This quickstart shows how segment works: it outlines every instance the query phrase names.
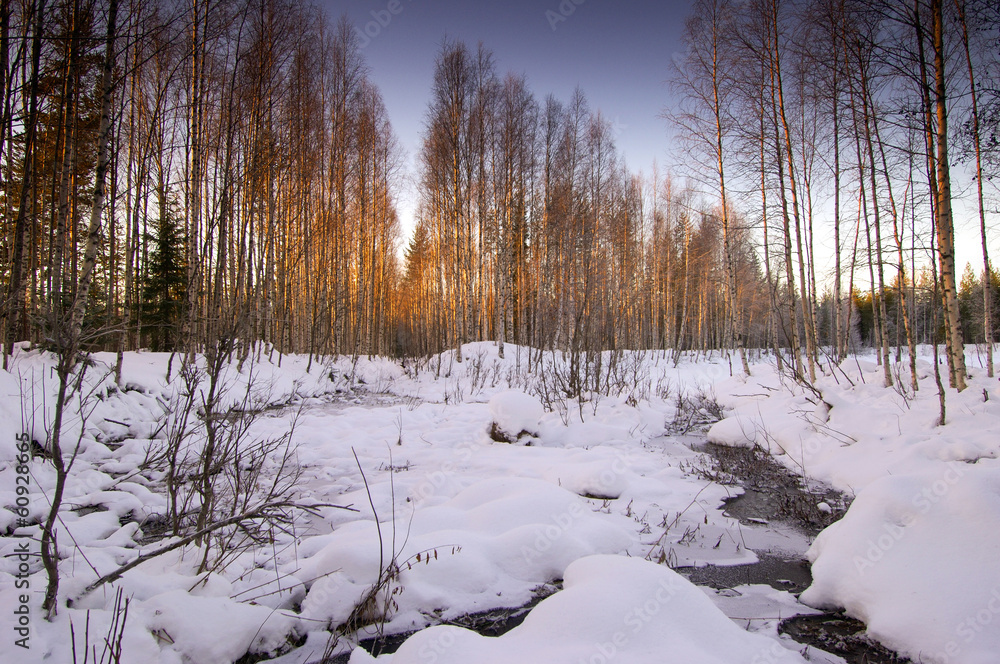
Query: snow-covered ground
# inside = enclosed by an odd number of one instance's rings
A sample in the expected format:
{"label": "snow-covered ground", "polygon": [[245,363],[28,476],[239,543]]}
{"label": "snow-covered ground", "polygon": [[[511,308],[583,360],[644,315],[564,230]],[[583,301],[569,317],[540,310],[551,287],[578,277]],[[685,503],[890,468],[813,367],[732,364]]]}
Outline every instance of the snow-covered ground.
{"label": "snow-covered ground", "polygon": [[[565,401],[554,393],[552,371],[562,358],[508,345],[502,360],[494,343],[465,346],[465,363],[455,363],[451,355],[418,366],[381,359],[323,363],[265,352],[225,367],[222,405],[252,406],[258,412],[242,442],[274,441],[245,463],[258,490],[283,477],[294,478],[290,496],[297,504],[319,506],[273,528],[254,546],[212,552],[215,563],[199,574],[203,556],[194,543],[153,558],[87,595],[85,587],[135,558],[175,542],[161,531],[168,504],[162,459],[157,458],[178,418],[165,415],[184,399],[178,358],[148,353],[126,354],[120,386],[113,381],[111,355],[97,355],[63,429],[64,448],[79,441],[58,526],[63,598],[75,601],[47,623],[39,608],[46,581],[37,557],[39,529],[55,479],[51,464],[38,456],[25,468],[16,462],[18,433],[44,442],[56,388],[51,359],[38,352],[21,352],[8,373],[0,372],[0,518],[0,661],[73,661],[71,622],[80,654],[85,631],[98,650],[113,621],[117,588],[131,601],[122,636],[123,662],[233,662],[248,653],[276,655],[285,664],[316,662],[327,652],[350,653],[358,636],[420,631],[378,662],[660,662],[665,651],[686,662],[801,662],[803,647],[777,635],[777,619],[812,611],[787,593],[753,585],[724,595],[693,586],[669,567],[754,563],[757,549],[811,557],[816,582],[802,597],[812,606],[843,607],[868,623],[874,637],[925,662],[988,662],[1000,648],[1000,550],[1000,384],[976,374],[966,393],[948,393],[949,424],[937,428],[937,395],[925,361],[918,394],[884,388],[871,358],[852,358],[817,381],[819,394],[795,386],[763,359],[753,365],[753,378],[731,377],[729,360],[689,357],[675,368],[671,358],[652,353],[624,356],[598,394]],[[712,482],[698,471],[705,463],[672,423],[708,415],[715,398],[728,416],[710,430],[710,438],[725,445],[759,443],[794,470],[858,495],[848,515],[812,542],[788,529],[742,526],[717,509],[736,489]],[[500,638],[484,637],[448,624],[469,614],[523,605],[546,594],[522,624]],[[30,624],[29,651],[17,646],[19,622]],[[30,469],[30,492],[18,496],[18,474]],[[330,629],[361,630],[331,644]],[[13,613],[28,592],[30,616]],[[373,660],[354,647],[352,663]],[[811,650],[812,661],[841,661]],[[29,525],[19,526],[18,497]],[[678,412],[679,394],[693,405]]]}
{"label": "snow-covered ground", "polygon": [[715,385],[729,416],[707,433],[712,441],[733,445],[760,444],[791,469],[857,495],[846,517],[821,533],[808,552],[815,582],[800,598],[815,607],[845,608],[848,614],[865,622],[870,636],[917,661],[932,664],[985,664],[1000,661],[1000,463],[1000,382],[986,377],[975,348],[968,348],[967,361],[972,377],[965,392],[946,391],[947,424],[938,426],[940,412],[931,350],[924,348],[917,363],[918,391],[912,392],[907,360],[897,373],[895,388],[884,388],[884,375],[871,356],[850,359],[815,382],[819,395],[781,381],[772,368],[757,367],[753,378],[734,378]]}

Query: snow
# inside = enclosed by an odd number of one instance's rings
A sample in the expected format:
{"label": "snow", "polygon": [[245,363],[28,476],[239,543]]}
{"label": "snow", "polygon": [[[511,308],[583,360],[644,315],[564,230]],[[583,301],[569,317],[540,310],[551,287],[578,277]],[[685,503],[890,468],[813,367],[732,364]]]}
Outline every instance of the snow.
{"label": "snow", "polygon": [[995,661],[1000,648],[1000,574],[996,562],[1000,556],[1000,468],[949,462],[932,472],[887,477],[874,482],[860,494],[845,517],[821,533],[808,553],[813,565],[814,584],[801,596],[804,601],[815,606],[843,607],[866,623],[871,636],[920,662],[979,664]]}
{"label": "snow", "polygon": [[510,441],[517,440],[523,434],[537,436],[538,426],[544,414],[544,410],[538,399],[522,392],[514,390],[498,393],[489,400],[489,410],[495,430],[506,437]]}
{"label": "snow", "polygon": [[[567,400],[538,377],[560,363],[560,356],[507,345],[504,359],[492,343],[466,345],[462,364],[450,352],[419,363],[364,358],[315,361],[259,346],[241,363],[237,357],[222,370],[222,405],[260,410],[247,439],[272,441],[292,432],[292,447],[264,454],[262,484],[285,467],[295,469],[291,499],[317,508],[299,512],[260,543],[228,550],[220,563],[199,574],[201,550],[192,544],[151,559],[89,595],[80,596],[89,583],[141,555],[170,543],[163,472],[149,463],[162,451],[185,386],[177,356],[126,353],[120,383],[114,382],[114,354],[97,354],[73,400],[63,433],[64,449],[76,451],[57,528],[62,574],[60,614],[48,623],[38,607],[46,579],[36,556],[29,561],[33,660],[73,661],[70,621],[79,637],[90,612],[90,643],[101,643],[110,628],[117,588],[131,601],[123,638],[127,663],[233,662],[248,653],[278,656],[278,664],[319,661],[332,627],[360,627],[335,648],[358,662],[372,660],[355,642],[378,631],[363,619],[381,615],[385,634],[416,633],[386,662],[594,661],[660,662],[665,652],[684,662],[800,662],[803,647],[777,635],[778,619],[814,611],[787,593],[758,585],[718,592],[695,587],[667,567],[755,563],[757,550],[810,558],[816,578],[801,598],[814,607],[841,608],[867,622],[871,636],[921,661],[966,664],[994,661],[1000,646],[1000,575],[1000,384],[974,369],[968,391],[948,394],[948,423],[937,427],[937,394],[926,350],[918,365],[921,390],[904,387],[886,388],[872,356],[853,357],[839,366],[823,364],[813,391],[780,374],[765,356],[752,364],[753,376],[732,375],[726,358],[687,357],[677,366],[661,353],[624,354],[628,381],[603,393]],[[791,470],[857,496],[846,516],[814,540],[773,523],[742,527],[719,508],[739,490],[701,474],[702,456],[669,430],[682,395],[717,399],[727,417],[710,428],[709,439],[722,445],[761,445]],[[42,456],[32,459],[24,526],[18,527],[14,436],[23,431],[44,443],[57,387],[49,354],[20,348],[10,371],[0,376],[0,606],[17,605],[18,546],[37,544],[56,474]],[[513,632],[491,639],[442,623],[481,611],[517,607],[552,591]],[[8,638],[0,641],[0,662],[24,658]],[[13,634],[15,615],[0,613],[0,633]],[[836,662],[836,658],[810,650],[811,661]],[[493,441],[493,427],[507,436],[517,445]]]}
{"label": "snow", "polygon": [[[416,512],[407,527],[406,544],[393,551],[390,540],[384,543],[385,560],[395,557],[403,566],[398,582],[405,590],[396,600],[398,607],[393,622],[409,627],[420,622],[420,609],[428,607],[461,607],[462,612],[490,609],[528,601],[532,587],[559,578],[567,565],[575,559],[595,553],[624,551],[631,542],[628,532],[597,517],[583,499],[547,482],[523,478],[500,478],[478,482],[445,503]],[[367,521],[344,526],[328,536],[314,538],[301,548],[300,577],[326,581],[312,586],[303,603],[303,617],[309,620],[328,620],[338,625],[348,619],[356,597],[379,578],[378,556],[379,538],[375,523]]]}
{"label": "snow", "polygon": [[17,377],[7,372],[0,371],[0,462],[9,462],[14,461],[16,454],[17,437],[24,431],[21,414],[22,394],[20,382]]}
{"label": "snow", "polygon": [[[728,619],[698,588],[669,568],[642,560],[617,556],[594,556],[578,559],[565,570],[564,590],[542,601],[518,627],[498,638],[485,637],[457,627],[440,626],[427,629],[408,639],[395,655],[377,659],[391,664],[463,664],[470,662],[485,664],[518,661],[562,663],[625,661],[634,664],[660,664],[667,652],[672,660],[693,664],[797,663],[806,661],[770,638],[746,632]],[[357,651],[351,664],[377,661]]]}

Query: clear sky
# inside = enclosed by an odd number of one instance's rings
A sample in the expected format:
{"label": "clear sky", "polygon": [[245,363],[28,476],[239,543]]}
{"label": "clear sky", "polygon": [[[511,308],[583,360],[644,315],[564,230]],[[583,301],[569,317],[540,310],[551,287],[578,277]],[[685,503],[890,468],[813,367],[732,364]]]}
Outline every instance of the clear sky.
{"label": "clear sky", "polygon": [[[360,38],[373,81],[380,87],[392,124],[407,154],[408,171],[414,175],[433,77],[435,59],[444,38],[461,39],[474,48],[480,41],[494,53],[499,75],[510,71],[526,75],[539,104],[549,92],[566,102],[577,85],[583,89],[593,110],[601,110],[616,128],[616,140],[632,171],[650,173],[654,157],[662,164],[668,159],[667,123],[658,116],[668,102],[667,80],[671,58],[682,49],[681,34],[692,0],[488,0],[476,2],[457,0],[320,0],[332,20],[346,14],[364,34]],[[400,205],[407,235],[410,231],[413,192]]]}

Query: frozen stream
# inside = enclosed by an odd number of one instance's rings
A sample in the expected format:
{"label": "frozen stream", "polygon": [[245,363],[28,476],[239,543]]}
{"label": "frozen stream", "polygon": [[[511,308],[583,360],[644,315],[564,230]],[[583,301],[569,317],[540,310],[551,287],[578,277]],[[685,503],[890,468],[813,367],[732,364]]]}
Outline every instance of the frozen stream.
{"label": "frozen stream", "polygon": [[[762,454],[760,449],[731,448],[701,443],[693,447],[710,456],[720,477],[745,484],[742,494],[727,501],[721,509],[728,515],[739,519],[742,531],[757,545],[747,544],[757,553],[760,561],[750,564],[724,567],[714,566],[695,567],[679,570],[693,582],[716,590],[716,603],[734,620],[752,628],[754,621],[771,622],[776,616],[768,614],[768,607],[755,602],[753,592],[745,592],[750,588],[763,584],[798,595],[812,583],[810,568],[804,555],[809,543],[822,528],[841,517],[848,506],[843,496],[822,486],[806,486],[795,476]],[[799,604],[801,611],[797,616],[779,616],[778,632],[794,640],[835,654],[850,664],[898,664],[909,661],[864,637],[865,624],[838,613],[824,613]],[[796,552],[794,542],[805,541],[807,546]],[[779,541],[785,546],[774,549],[768,543]]]}
{"label": "frozen stream", "polygon": [[[777,516],[765,491],[741,488],[736,471],[708,452],[701,436],[665,436],[646,441],[615,440],[609,427],[554,424],[523,444],[511,445],[489,441],[485,404],[441,404],[365,397],[307,404],[297,422],[305,455],[299,490],[302,498],[355,506],[359,513],[330,512],[303,522],[303,537],[334,538],[338,529],[378,517],[385,536],[403,540],[422,529],[416,523],[479,484],[513,476],[558,485],[582,497],[596,519],[633,532],[625,551],[632,557],[647,557],[675,568],[704,590],[723,612],[743,628],[777,637],[779,622],[793,616],[819,614],[794,598],[811,582],[803,556],[817,530]],[[541,577],[515,588],[498,588],[495,594],[527,598],[513,607],[501,600],[488,604],[458,600],[455,607],[426,607],[418,610],[425,619],[408,630],[399,620],[379,638],[362,637],[361,645],[375,654],[393,652],[409,635],[432,623],[458,625],[488,636],[500,636],[520,624],[536,602],[560,588],[560,579]],[[283,664],[315,662],[301,649],[279,659]],[[328,439],[336,431],[341,444],[308,445],[312,437]],[[815,650],[811,661],[837,662],[844,661]],[[462,526],[456,522],[438,526],[453,532]],[[802,495],[801,500],[822,501],[821,497]],[[333,661],[348,662],[346,651]]]}

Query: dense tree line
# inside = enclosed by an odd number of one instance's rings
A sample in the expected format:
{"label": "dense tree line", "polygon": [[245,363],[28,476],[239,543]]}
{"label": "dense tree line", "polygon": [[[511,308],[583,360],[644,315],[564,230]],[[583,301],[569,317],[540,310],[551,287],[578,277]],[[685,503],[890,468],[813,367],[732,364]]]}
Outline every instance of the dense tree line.
{"label": "dense tree line", "polygon": [[[0,128],[3,222],[3,336],[6,348],[19,339],[65,348],[71,310],[87,312],[81,330],[85,346],[113,349],[197,350],[224,339],[263,340],[283,349],[319,353],[392,352],[399,226],[394,203],[400,153],[377,88],[370,82],[353,27],[344,21],[333,25],[319,10],[288,0],[17,0],[2,5],[3,115]],[[88,260],[93,282],[82,287]]]}
{"label": "dense tree line", "polygon": [[[890,347],[909,348],[912,363],[916,343],[945,342],[950,385],[963,389],[966,371],[962,351],[965,340],[992,342],[996,330],[990,280],[979,277],[979,320],[972,322],[973,308],[961,306],[955,259],[956,201],[978,217],[976,244],[981,245],[984,273],[990,272],[988,217],[996,207],[995,170],[999,15],[992,3],[969,0],[824,0],[819,2],[699,0],[687,25],[689,52],[673,77],[684,100],[671,115],[697,159],[689,161],[690,170],[724,199],[731,195],[758,229],[778,345],[790,347],[794,372],[812,378],[824,346],[841,359],[855,342],[879,347],[887,385],[891,385]],[[833,253],[829,271],[819,274],[822,254]],[[992,376],[992,344],[986,343],[987,367]],[[961,186],[952,186],[953,172],[960,172]]]}
{"label": "dense tree line", "polygon": [[985,266],[996,203],[1000,123],[998,10],[984,0],[745,0],[698,0],[686,27],[687,51],[669,73],[678,102],[664,113],[678,135],[678,157],[670,170],[641,175],[629,168],[615,144],[616,127],[577,91],[567,100],[536,96],[523,76],[502,73],[489,48],[445,41],[438,54],[416,181],[420,204],[413,234],[401,257],[396,207],[402,158],[379,93],[368,75],[352,25],[290,0],[17,0],[3,4],[0,123],[2,330],[5,349],[21,339],[54,347],[194,351],[236,341],[265,341],[284,352],[423,355],[483,339],[584,353],[598,349],[774,349],[797,376],[811,378],[824,353],[840,357],[859,344],[877,345],[890,383],[889,350],[938,340],[946,345],[951,384],[963,386],[963,342],[995,340],[997,321],[993,281],[975,273],[962,280],[955,264],[955,200],[976,215]]}
{"label": "dense tree line", "polygon": [[728,231],[725,223],[739,213],[710,203],[704,196],[668,175],[648,178],[629,171],[615,144],[615,126],[598,111],[592,110],[580,89],[566,102],[550,96],[539,102],[520,75],[499,76],[492,54],[482,46],[474,51],[461,42],[446,43],[439,54],[421,159],[421,206],[416,232],[407,249],[400,339],[403,353],[429,353],[484,338],[579,352],[598,349],[651,348],[717,348],[728,344],[730,302],[739,304],[741,335],[752,334],[751,344],[763,343],[762,325],[751,325],[767,315],[756,295],[763,278],[749,229],[736,223]]}
{"label": "dense tree line", "polygon": [[[877,347],[890,385],[890,353],[921,343],[944,343],[951,386],[965,386],[964,342],[994,341],[997,325],[990,281],[978,276],[977,287],[960,285],[955,258],[956,203],[978,216],[976,243],[989,270],[989,218],[996,208],[999,11],[989,3],[969,0],[826,0],[822,2],[698,0],[686,25],[687,52],[670,74],[678,102],[665,113],[680,138],[673,174],[640,177],[627,169],[614,144],[614,127],[577,92],[568,101],[536,100],[519,76],[500,77],[491,52],[447,42],[439,54],[422,156],[421,211],[416,235],[408,247],[401,340],[404,353],[424,353],[458,346],[471,339],[496,339],[575,351],[624,348],[718,348],[771,347],[798,377],[811,380],[826,353],[840,358],[863,343]],[[992,345],[986,344],[987,366],[992,374]],[[966,294],[974,290],[980,302],[973,308]]]}

